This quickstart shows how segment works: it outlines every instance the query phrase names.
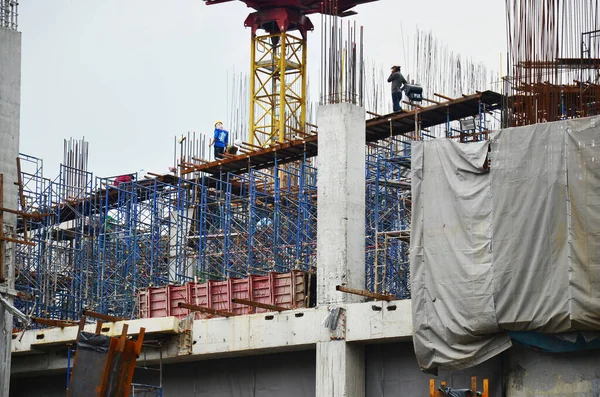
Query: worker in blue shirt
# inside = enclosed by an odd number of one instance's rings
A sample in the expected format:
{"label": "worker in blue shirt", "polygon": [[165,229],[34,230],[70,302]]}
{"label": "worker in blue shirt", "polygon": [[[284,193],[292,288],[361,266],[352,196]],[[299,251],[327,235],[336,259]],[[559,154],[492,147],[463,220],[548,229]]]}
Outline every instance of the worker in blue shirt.
{"label": "worker in blue shirt", "polygon": [[214,136],[209,145],[210,146],[214,146],[214,155],[215,159],[221,159],[224,157],[223,154],[228,143],[228,131],[225,130],[221,121],[217,121],[215,124]]}

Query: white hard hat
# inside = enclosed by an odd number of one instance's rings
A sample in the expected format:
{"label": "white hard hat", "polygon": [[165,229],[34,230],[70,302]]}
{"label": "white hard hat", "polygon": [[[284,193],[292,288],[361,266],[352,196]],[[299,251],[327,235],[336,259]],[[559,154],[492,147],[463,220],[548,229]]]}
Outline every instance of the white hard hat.
{"label": "white hard hat", "polygon": [[240,146],[242,145],[242,141],[240,139],[236,139],[234,142],[235,147],[236,146]]}

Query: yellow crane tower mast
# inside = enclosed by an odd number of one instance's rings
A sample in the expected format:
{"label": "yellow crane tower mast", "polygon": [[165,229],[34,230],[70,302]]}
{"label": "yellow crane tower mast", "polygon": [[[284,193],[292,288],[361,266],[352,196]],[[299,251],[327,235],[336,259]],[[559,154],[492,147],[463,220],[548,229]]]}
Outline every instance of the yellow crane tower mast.
{"label": "yellow crane tower mast", "polygon": [[[245,26],[252,29],[251,46],[251,58],[249,139],[251,144],[264,147],[304,132],[306,123],[307,61],[307,32],[313,30],[313,25],[307,15],[319,13],[344,17],[356,13],[350,10],[357,5],[377,0],[241,0],[249,7],[256,10],[245,19]],[[235,0],[204,0],[207,5],[219,4]]]}

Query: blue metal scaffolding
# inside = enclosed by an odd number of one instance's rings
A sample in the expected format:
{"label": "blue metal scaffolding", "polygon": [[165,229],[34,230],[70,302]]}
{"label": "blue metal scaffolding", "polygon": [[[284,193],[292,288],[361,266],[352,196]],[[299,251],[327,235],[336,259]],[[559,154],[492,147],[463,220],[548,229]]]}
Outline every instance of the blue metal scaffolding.
{"label": "blue metal scaffolding", "polygon": [[[100,178],[88,173],[61,167],[61,175],[54,181],[44,178],[41,160],[23,154],[22,159],[27,165],[23,172],[27,211],[46,215],[28,222],[28,236],[36,246],[20,246],[17,261],[17,288],[24,293],[18,304],[23,310],[39,317],[66,320],[78,319],[83,308],[120,317],[135,318],[137,311],[134,298],[137,289],[149,286],[261,274],[297,269],[311,271],[316,270],[317,170],[309,159],[264,170],[251,170],[244,174],[224,173],[218,176],[194,175],[187,179],[174,177],[168,180],[131,178],[123,182],[116,177]],[[394,138],[376,147],[367,147],[366,180],[366,260],[367,290],[393,294],[400,298],[410,298],[408,266],[408,237],[410,229],[410,187],[407,181],[410,164],[410,142]]]}

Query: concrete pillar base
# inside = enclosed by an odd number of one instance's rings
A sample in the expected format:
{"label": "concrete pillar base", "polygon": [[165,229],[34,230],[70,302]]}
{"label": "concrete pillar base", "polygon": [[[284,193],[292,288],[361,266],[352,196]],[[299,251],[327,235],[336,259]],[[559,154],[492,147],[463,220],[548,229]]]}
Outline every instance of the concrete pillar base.
{"label": "concrete pillar base", "polygon": [[318,342],[316,348],[316,370],[317,374],[316,379],[316,397],[365,397],[365,350],[364,345],[350,344],[343,340],[334,340],[326,342]]}

